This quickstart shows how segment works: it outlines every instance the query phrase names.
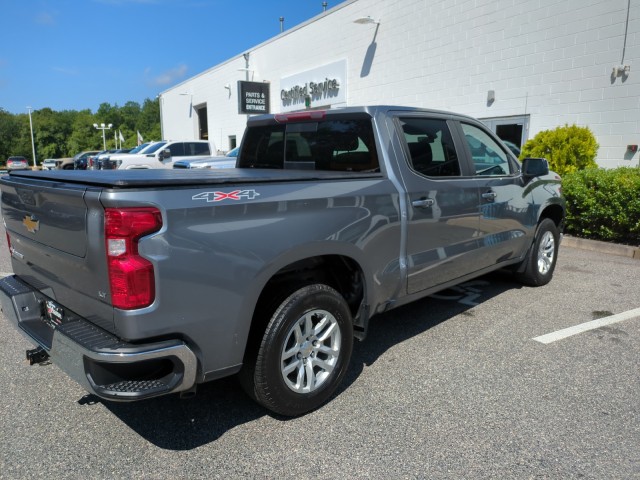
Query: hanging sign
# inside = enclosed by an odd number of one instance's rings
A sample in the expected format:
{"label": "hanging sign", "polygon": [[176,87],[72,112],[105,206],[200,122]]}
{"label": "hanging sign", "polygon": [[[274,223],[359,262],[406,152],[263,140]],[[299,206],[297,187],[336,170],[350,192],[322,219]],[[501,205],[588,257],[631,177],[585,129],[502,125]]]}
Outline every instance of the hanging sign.
{"label": "hanging sign", "polygon": [[262,82],[238,81],[238,110],[239,114],[263,114],[270,113],[270,104],[269,100],[270,84]]}

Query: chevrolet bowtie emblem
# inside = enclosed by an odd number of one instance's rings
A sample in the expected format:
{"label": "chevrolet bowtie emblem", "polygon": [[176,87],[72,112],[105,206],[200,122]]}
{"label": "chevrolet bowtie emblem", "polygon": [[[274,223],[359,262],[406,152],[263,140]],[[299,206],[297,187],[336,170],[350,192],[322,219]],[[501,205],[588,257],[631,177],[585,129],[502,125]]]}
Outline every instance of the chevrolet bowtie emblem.
{"label": "chevrolet bowtie emblem", "polygon": [[23,220],[23,224],[29,232],[35,234],[39,229],[39,221],[35,219],[36,218],[32,215],[26,215]]}

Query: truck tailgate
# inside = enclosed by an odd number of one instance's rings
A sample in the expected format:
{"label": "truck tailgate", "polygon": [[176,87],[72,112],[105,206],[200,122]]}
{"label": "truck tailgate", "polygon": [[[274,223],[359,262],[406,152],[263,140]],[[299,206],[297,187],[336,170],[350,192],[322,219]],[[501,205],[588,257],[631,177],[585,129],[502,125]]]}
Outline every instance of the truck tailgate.
{"label": "truck tailgate", "polygon": [[49,187],[37,183],[31,184],[24,182],[13,182],[9,181],[4,182],[3,197],[3,211],[6,228],[11,232],[28,238],[33,241],[79,257],[84,257],[86,253],[87,239],[86,225],[87,207],[84,201],[85,188],[79,186]]}
{"label": "truck tailgate", "polygon": [[11,243],[12,266],[15,274],[40,292],[63,305],[73,305],[75,314],[85,317],[95,324],[109,331],[113,331],[113,308],[101,298],[100,292],[108,292],[108,281],[103,243],[101,207],[98,201],[99,189],[76,184],[10,176],[2,178],[2,215]]}

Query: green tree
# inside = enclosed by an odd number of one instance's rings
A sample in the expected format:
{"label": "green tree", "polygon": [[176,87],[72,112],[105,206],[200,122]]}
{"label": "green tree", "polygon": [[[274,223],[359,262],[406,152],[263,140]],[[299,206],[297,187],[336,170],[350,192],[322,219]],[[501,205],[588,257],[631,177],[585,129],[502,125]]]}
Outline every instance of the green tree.
{"label": "green tree", "polygon": [[66,139],[71,135],[72,129],[72,116],[65,112],[56,112],[47,107],[33,112],[32,117],[34,125],[34,135],[36,146],[37,156],[40,164],[46,158],[60,158],[66,156]]}
{"label": "green tree", "polygon": [[160,125],[160,112],[159,99],[157,98],[153,100],[146,98],[143,104],[137,128],[144,137],[146,139],[160,140],[162,137]]}
{"label": "green tree", "polygon": [[90,110],[84,110],[77,113],[73,121],[72,132],[67,141],[67,149],[68,157],[85,150],[100,150],[102,147],[102,136],[101,131],[95,129],[93,125],[96,121]]}
{"label": "green tree", "polygon": [[[89,109],[78,111],[73,110],[55,111],[49,108],[44,108],[32,112],[33,130],[36,153],[39,164],[46,158],[57,158],[70,157],[83,150],[101,150],[103,146],[102,131],[93,127],[94,124],[112,124],[114,128],[105,132],[107,147],[111,148],[115,142],[114,137],[120,130],[126,140],[122,145],[131,147],[137,144],[136,132],[140,131],[145,139],[161,139],[159,101],[146,99],[142,107],[137,102],[129,101],[122,107],[103,102],[94,115]],[[12,155],[22,155],[32,161],[31,136],[28,113],[12,114],[0,108],[0,163]]]}
{"label": "green tree", "polygon": [[18,117],[0,108],[0,162],[4,162],[7,157],[16,154],[14,144],[15,139],[18,135],[20,128],[20,122]]}
{"label": "green tree", "polygon": [[543,157],[549,161],[551,169],[562,175],[589,168],[598,167],[595,160],[599,146],[594,136],[588,127],[570,126],[566,125],[552,130],[541,131],[532,139],[526,142],[522,149],[520,158],[535,157]]}

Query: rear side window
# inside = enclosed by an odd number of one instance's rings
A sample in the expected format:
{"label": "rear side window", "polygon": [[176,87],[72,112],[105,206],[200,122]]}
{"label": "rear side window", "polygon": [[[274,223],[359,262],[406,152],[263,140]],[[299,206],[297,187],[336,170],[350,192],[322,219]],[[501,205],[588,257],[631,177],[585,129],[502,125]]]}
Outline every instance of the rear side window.
{"label": "rear side window", "polygon": [[413,117],[399,118],[410,159],[410,167],[416,172],[422,175],[431,177],[450,176],[460,176],[461,170],[451,134],[445,120]]}
{"label": "rear side window", "polygon": [[344,118],[312,122],[302,122],[250,127],[245,137],[239,162],[239,168],[255,168],[302,169],[342,171],[374,172],[379,170],[378,156],[376,152],[371,120],[367,115],[359,118]]}
{"label": "rear side window", "polygon": [[185,156],[205,155],[209,155],[210,151],[209,144],[202,142],[186,142],[185,145]]}

